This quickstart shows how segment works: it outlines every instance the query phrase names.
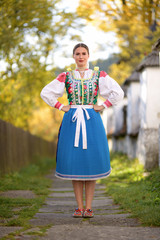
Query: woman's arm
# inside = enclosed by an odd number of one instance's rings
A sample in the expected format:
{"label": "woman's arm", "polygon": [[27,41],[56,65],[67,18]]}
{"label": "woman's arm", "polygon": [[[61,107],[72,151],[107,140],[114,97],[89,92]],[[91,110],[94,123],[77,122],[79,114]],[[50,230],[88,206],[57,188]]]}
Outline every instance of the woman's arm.
{"label": "woman's arm", "polygon": [[121,101],[123,99],[124,95],[124,93],[122,89],[119,84],[106,73],[107,72],[101,71],[99,79],[99,87],[100,95],[107,100],[101,105],[105,108],[108,108],[113,105],[117,105],[119,101]]}
{"label": "woman's arm", "polygon": [[52,107],[54,107],[60,110],[62,109],[64,105],[62,104],[57,100],[58,98],[63,96],[65,85],[66,73],[62,73],[58,75],[56,79],[55,79],[44,87],[41,92],[41,97],[46,103]]}

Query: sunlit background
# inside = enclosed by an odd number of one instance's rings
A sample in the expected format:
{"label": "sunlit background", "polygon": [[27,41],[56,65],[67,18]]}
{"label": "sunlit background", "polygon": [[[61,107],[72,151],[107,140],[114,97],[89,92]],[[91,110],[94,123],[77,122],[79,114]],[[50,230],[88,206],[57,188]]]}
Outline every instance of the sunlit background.
{"label": "sunlit background", "polygon": [[[60,72],[65,71],[68,66],[74,67],[74,62],[72,58],[72,50],[75,44],[82,42],[86,43],[90,49],[90,67],[97,65],[104,70],[119,83],[122,84],[135,68],[150,51],[152,46],[160,35],[160,6],[159,1],[149,1],[107,0],[66,0],[41,0],[17,1],[11,0],[9,1],[3,1],[0,7],[0,92],[0,118],[34,134],[50,141],[56,138],[63,114],[62,112],[51,108],[44,103],[40,97],[40,92],[43,87],[57,76]],[[59,100],[63,103],[68,103],[65,95]]]}

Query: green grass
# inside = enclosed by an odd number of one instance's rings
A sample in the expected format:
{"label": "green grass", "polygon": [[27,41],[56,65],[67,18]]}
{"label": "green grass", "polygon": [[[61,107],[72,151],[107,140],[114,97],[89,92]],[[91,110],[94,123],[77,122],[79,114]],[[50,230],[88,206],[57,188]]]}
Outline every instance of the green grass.
{"label": "green grass", "polygon": [[31,199],[21,198],[22,197],[16,198],[12,198],[0,196],[0,219],[5,223],[1,223],[1,225],[12,226],[21,226],[27,228],[30,226],[28,222],[32,218],[42,205],[44,202],[46,197],[49,193],[48,189],[51,185],[52,181],[44,176],[51,171],[55,166],[55,160],[47,158],[42,158],[37,160],[36,160],[34,164],[30,164],[29,166],[22,169],[18,172],[11,174],[6,175],[0,179],[0,192],[4,192],[10,190],[29,190],[33,191],[36,195],[36,197]]}
{"label": "green grass", "polygon": [[122,154],[115,154],[111,153],[111,160],[112,172],[109,178],[101,180],[101,182],[106,184],[106,192],[113,197],[116,204],[120,204],[122,208],[130,212],[132,217],[135,217],[139,219],[143,225],[148,226],[160,226],[160,170],[158,169],[153,170],[152,172],[146,173],[142,165],[140,165],[137,159],[132,160],[128,160],[127,156]]}

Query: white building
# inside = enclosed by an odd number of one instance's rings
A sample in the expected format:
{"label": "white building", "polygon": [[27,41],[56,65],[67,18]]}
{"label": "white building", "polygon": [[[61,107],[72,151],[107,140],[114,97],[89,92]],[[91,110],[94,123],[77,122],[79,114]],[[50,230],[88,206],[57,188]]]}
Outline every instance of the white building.
{"label": "white building", "polygon": [[160,118],[160,53],[160,38],[154,46],[153,50],[138,66],[134,72],[124,82],[122,87],[126,89],[126,96],[119,106],[115,107],[111,107],[107,112],[107,133],[109,142],[110,150],[117,152],[121,152],[127,154],[129,158],[133,158],[137,157],[144,166],[148,170],[158,166],[158,159],[160,164]]}
{"label": "white building", "polygon": [[158,136],[158,132],[160,121],[160,75],[159,56],[159,52],[158,47],[160,44],[159,40],[159,45],[155,47],[151,53],[147,56],[137,68],[140,73],[140,126],[140,130],[138,138],[138,148],[137,155],[140,162],[144,164],[145,168],[150,169],[158,165],[159,145]]}
{"label": "white building", "polygon": [[127,105],[127,112],[126,116],[127,128],[127,133],[126,131],[127,136],[126,141],[127,139],[127,154],[129,158],[133,158],[137,157],[137,139],[139,131],[140,125],[139,102],[140,104],[140,85],[139,72],[135,71],[124,81],[123,85],[126,87],[126,88],[128,104]]}

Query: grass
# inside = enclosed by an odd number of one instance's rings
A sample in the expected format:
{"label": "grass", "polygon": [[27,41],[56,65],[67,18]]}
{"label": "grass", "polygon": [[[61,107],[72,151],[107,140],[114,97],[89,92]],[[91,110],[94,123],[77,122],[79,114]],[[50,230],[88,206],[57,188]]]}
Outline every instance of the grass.
{"label": "grass", "polygon": [[37,212],[44,202],[46,197],[49,193],[48,189],[51,185],[52,181],[44,176],[51,171],[55,166],[55,160],[47,158],[39,158],[35,163],[28,166],[15,173],[5,175],[5,176],[0,178],[0,192],[4,192],[10,190],[29,190],[33,191],[36,195],[36,197],[31,199],[18,197],[19,198],[12,198],[0,196],[0,219],[2,223],[0,225],[7,226],[20,226],[26,229],[30,227],[29,221],[35,214]]}
{"label": "grass", "polygon": [[113,197],[116,204],[120,204],[123,209],[131,213],[131,216],[139,219],[141,223],[145,226],[160,226],[160,170],[158,169],[153,170],[152,172],[146,173],[142,165],[140,165],[137,159],[132,160],[128,160],[127,156],[122,154],[115,154],[111,153],[111,160],[112,172],[109,178],[101,180],[102,183],[105,183],[106,187],[106,192]]}

